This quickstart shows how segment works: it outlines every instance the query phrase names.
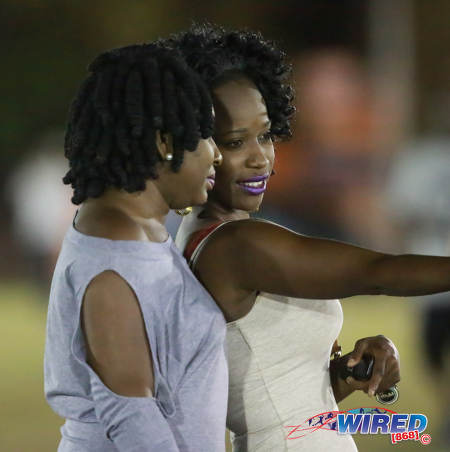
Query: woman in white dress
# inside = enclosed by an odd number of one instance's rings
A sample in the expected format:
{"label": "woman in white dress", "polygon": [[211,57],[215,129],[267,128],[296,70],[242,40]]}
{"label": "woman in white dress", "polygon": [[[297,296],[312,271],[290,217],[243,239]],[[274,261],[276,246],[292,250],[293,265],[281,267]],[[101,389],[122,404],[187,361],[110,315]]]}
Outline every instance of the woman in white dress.
{"label": "woman in white dress", "polygon": [[250,219],[250,213],[259,209],[274,162],[273,138],[283,138],[290,135],[289,119],[293,113],[291,87],[284,84],[289,71],[281,53],[257,34],[249,32],[228,32],[208,26],[191,30],[163,43],[180,48],[187,61],[203,78],[211,88],[216,116],[215,140],[223,156],[222,166],[217,170],[215,185],[206,204],[184,219],[177,235],[177,243],[188,258],[196,275],[215,299],[227,319],[227,339],[230,380],[227,425],[232,433],[233,451],[250,451],[313,450],[356,451],[352,438],[323,428],[298,432],[288,438],[292,426],[314,427],[321,417],[307,421],[316,415],[338,410],[336,402],[356,389],[363,389],[371,395],[384,390],[399,380],[398,354],[392,343],[382,336],[359,340],[352,355],[354,366],[366,352],[375,357],[373,376],[368,382],[344,381],[337,377],[337,365],[330,366],[330,352],[342,326],[342,309],[337,299],[359,294],[382,294],[408,296],[450,290],[450,259],[445,257],[399,256],[384,254],[333,241],[306,237],[269,222]]}

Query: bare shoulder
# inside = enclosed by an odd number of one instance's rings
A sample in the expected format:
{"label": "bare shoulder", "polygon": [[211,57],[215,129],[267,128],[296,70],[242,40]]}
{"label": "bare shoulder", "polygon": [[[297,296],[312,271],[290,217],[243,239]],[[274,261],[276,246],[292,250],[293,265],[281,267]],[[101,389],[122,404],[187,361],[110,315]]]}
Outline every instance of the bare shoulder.
{"label": "bare shoulder", "polygon": [[108,330],[113,330],[118,328],[122,331],[131,330],[142,323],[142,316],[138,300],[133,290],[125,280],[118,273],[108,270],[99,274],[91,281],[86,290],[84,296],[82,310],[83,318],[86,328],[86,332],[92,335],[102,334]]}
{"label": "bare shoulder", "polygon": [[281,242],[286,242],[291,235],[298,235],[285,228],[268,221],[253,219],[246,219],[227,222],[210,234],[203,244],[195,263],[195,272],[204,283],[205,278],[211,280],[226,279],[230,285],[236,280],[240,281],[239,271],[240,267],[251,265],[255,258],[260,259],[272,253],[273,244],[280,246]]}
{"label": "bare shoulder", "polygon": [[[237,319],[249,312],[256,298],[258,291],[264,289],[264,281],[271,278],[273,274],[272,268],[277,266],[278,258],[273,251],[278,249],[281,241],[286,241],[285,235],[296,235],[284,228],[268,221],[251,219],[227,222],[213,232],[203,244],[195,261],[194,272],[216,301],[224,313],[228,321]],[[283,248],[290,249],[291,247],[287,245]],[[278,237],[280,233],[282,237]]]}
{"label": "bare shoulder", "polygon": [[94,277],[88,286],[85,293],[84,302],[88,300],[92,303],[101,304],[106,304],[110,303],[116,305],[114,306],[126,305],[128,301],[137,301],[134,292],[125,279],[116,272],[112,270],[106,270]]}
{"label": "bare shoulder", "polygon": [[116,393],[127,396],[150,396],[153,391],[153,372],[150,345],[148,341],[144,320],[136,294],[126,281],[116,272],[107,270],[96,276],[89,284],[84,294],[81,317],[82,329],[85,336],[87,348],[87,361],[97,373],[106,386]]}
{"label": "bare shoulder", "polygon": [[250,247],[258,246],[267,247],[276,236],[278,240],[283,237],[287,238],[293,236],[301,237],[300,235],[284,227],[270,221],[258,219],[246,219],[244,220],[231,221],[224,224],[210,235],[204,246],[205,253],[208,249],[217,251],[219,247],[224,251],[227,250],[231,252],[236,249],[241,251]]}

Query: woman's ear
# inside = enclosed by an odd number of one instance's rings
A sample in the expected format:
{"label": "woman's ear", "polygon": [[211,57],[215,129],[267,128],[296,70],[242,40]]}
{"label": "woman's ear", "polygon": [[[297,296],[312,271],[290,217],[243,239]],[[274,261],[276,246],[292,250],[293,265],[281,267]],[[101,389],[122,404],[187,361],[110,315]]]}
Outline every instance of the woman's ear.
{"label": "woman's ear", "polygon": [[162,134],[158,129],[156,132],[156,143],[157,151],[159,155],[163,161],[171,161],[173,157],[173,149],[171,136],[166,134]]}

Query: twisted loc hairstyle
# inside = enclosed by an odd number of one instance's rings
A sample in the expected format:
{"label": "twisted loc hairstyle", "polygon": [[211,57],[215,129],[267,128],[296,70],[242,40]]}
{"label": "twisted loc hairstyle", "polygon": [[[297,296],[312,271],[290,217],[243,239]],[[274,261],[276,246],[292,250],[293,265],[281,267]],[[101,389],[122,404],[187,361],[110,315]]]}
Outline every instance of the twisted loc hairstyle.
{"label": "twisted loc hairstyle", "polygon": [[209,138],[213,132],[212,102],[207,88],[196,73],[190,69],[176,51],[158,47],[153,44],[141,44],[111,50],[97,56],[88,68],[90,74],[82,84],[71,106],[65,138],[65,155],[69,161],[70,169],[63,179],[64,184],[70,184],[74,190],[72,201],[76,205],[91,197],[100,197],[106,188],[114,187],[133,192],[145,189],[145,180],[157,178],[156,165],[161,160],[156,143],[156,131],[171,135],[173,142],[173,158],[170,165],[174,172],[178,171],[183,161],[184,151],[195,151],[200,138]]}
{"label": "twisted loc hairstyle", "polygon": [[242,74],[252,80],[260,91],[265,101],[271,123],[271,133],[274,139],[285,140],[292,136],[290,121],[295,112],[293,104],[294,96],[294,90],[290,82],[292,67],[286,60],[286,55],[271,41],[265,40],[259,32],[243,30],[227,30],[219,26],[208,24],[195,24],[187,31],[172,35],[169,39],[158,41],[158,45],[175,48],[181,51],[188,65],[197,72],[211,89]]}

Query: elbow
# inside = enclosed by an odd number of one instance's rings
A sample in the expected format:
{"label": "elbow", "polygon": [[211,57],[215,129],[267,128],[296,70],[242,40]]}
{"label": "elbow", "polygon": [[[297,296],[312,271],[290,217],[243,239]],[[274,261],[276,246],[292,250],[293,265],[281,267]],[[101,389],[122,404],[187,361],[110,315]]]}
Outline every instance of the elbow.
{"label": "elbow", "polygon": [[153,385],[153,381],[138,375],[131,375],[127,373],[123,373],[123,374],[111,376],[98,376],[104,386],[115,395],[121,397],[137,397],[141,398],[152,397],[154,392]]}
{"label": "elbow", "polygon": [[360,281],[364,281],[363,294],[370,295],[389,295],[391,291],[390,288],[392,285],[392,275],[389,270],[389,263],[393,256],[384,254],[380,254],[374,259],[372,259],[364,269],[364,272]]}
{"label": "elbow", "polygon": [[372,285],[368,290],[367,294],[370,295],[385,295],[386,293],[386,289],[379,285]]}
{"label": "elbow", "polygon": [[137,378],[128,378],[130,379],[116,381],[111,385],[110,390],[116,394],[123,397],[152,397],[153,393],[152,389],[148,383],[141,380]]}

